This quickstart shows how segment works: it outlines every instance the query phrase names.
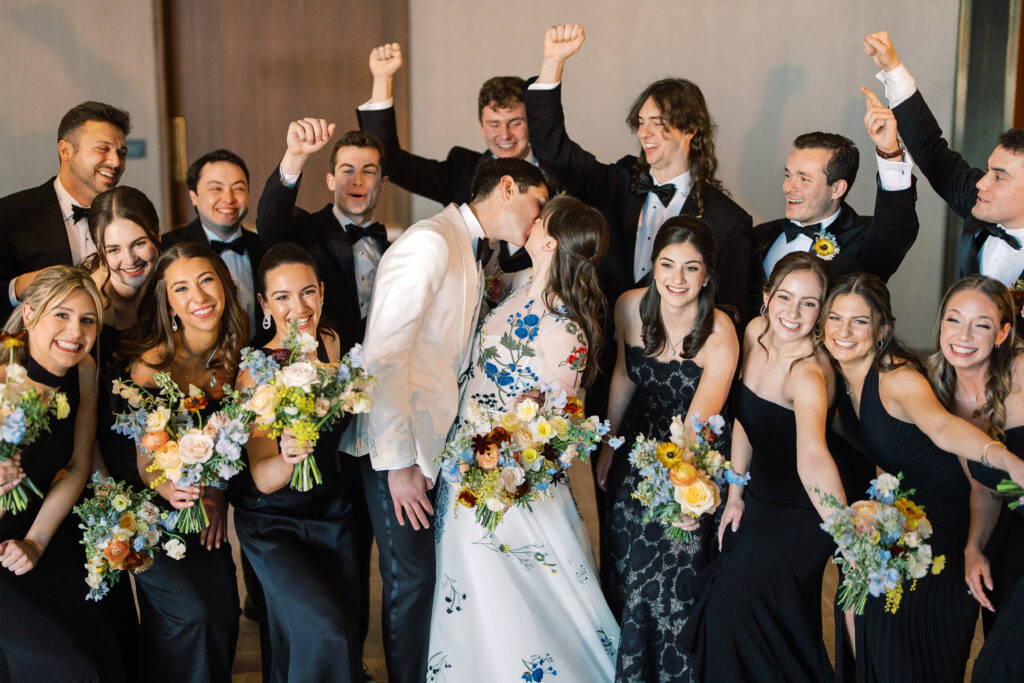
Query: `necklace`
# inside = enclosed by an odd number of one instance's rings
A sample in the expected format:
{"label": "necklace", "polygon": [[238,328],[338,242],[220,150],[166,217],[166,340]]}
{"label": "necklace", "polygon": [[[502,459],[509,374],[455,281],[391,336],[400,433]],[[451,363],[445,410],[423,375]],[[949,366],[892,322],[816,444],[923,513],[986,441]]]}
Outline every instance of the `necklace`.
{"label": "necklace", "polygon": [[[203,361],[204,369],[209,372],[211,376],[209,386],[212,388],[216,387],[216,373],[210,369],[210,364],[216,351],[217,346],[215,343],[205,361]],[[182,340],[185,348],[194,359],[201,360],[200,355],[191,349],[183,332],[182,335]]]}
{"label": "necklace", "polygon": [[677,348],[683,343],[688,335],[688,333],[682,335],[677,341],[678,342],[673,343],[666,329],[665,341],[669,346],[673,356],[681,355],[681,352],[677,352]]}

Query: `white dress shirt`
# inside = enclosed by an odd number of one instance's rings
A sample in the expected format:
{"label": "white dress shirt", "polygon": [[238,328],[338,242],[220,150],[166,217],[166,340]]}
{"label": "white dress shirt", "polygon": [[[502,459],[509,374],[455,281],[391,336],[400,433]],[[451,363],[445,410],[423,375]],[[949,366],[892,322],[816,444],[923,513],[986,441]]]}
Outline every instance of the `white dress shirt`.
{"label": "white dress shirt", "polygon": [[[812,238],[801,233],[795,236],[792,241],[787,241],[785,232],[782,232],[776,239],[766,254],[763,265],[766,276],[770,275],[775,266],[782,257],[790,253],[799,252],[808,252],[813,244]],[[836,221],[842,209],[821,221],[821,230],[825,230]],[[797,221],[790,221],[799,226],[804,225]]]}
{"label": "white dress shirt", "polygon": [[652,174],[653,182],[658,185],[671,184],[675,185],[675,193],[666,207],[655,192],[648,193],[640,215],[637,230],[634,261],[634,280],[639,281],[652,268],[653,248],[653,240],[663,223],[670,218],[679,215],[691,189],[692,181],[689,171],[670,179],[663,181]]}
{"label": "white dress shirt", "polygon": [[[219,254],[228,269],[236,286],[238,294],[238,301],[249,317],[250,338],[255,337],[257,320],[256,311],[255,286],[252,273],[250,256],[247,251],[240,254],[227,248]],[[202,225],[205,235],[209,241],[231,242],[237,239],[242,239],[242,229],[239,225],[231,235],[224,237]]]}
{"label": "white dress shirt", "polygon": [[[378,266],[383,253],[381,245],[374,239],[363,237],[354,242],[352,246],[355,271],[357,294],[361,318],[365,319],[368,313]],[[342,230],[345,230],[347,225],[356,225],[333,204],[332,211]]]}

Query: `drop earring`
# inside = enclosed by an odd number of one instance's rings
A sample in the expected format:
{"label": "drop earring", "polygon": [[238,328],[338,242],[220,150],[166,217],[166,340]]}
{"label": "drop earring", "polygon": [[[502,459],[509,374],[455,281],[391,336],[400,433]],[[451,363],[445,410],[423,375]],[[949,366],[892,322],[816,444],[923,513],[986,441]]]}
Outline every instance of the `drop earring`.
{"label": "drop earring", "polygon": [[176,317],[172,312],[171,319],[172,323],[171,326],[172,332],[176,332],[178,329],[177,319]]}
{"label": "drop earring", "polygon": [[265,311],[262,323],[262,328],[265,330],[269,330],[272,324],[271,319],[269,312]]}

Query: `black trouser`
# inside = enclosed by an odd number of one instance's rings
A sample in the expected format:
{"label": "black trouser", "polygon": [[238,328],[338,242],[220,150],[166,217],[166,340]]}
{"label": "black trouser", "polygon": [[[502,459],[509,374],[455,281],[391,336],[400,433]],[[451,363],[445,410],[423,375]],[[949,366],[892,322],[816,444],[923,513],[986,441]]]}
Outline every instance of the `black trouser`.
{"label": "black trouser", "polygon": [[368,632],[369,620],[370,571],[373,540],[373,529],[370,519],[360,465],[361,458],[339,451],[340,467],[345,493],[350,503],[356,543],[358,579],[361,598],[356,621],[356,637],[358,642],[353,645],[358,647],[361,656]]}

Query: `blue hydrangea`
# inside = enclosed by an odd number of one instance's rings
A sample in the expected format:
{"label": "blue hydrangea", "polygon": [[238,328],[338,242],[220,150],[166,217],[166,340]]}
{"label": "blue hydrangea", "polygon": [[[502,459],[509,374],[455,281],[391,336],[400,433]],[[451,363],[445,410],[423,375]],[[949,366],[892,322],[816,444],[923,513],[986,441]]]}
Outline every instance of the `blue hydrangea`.
{"label": "blue hydrangea", "polygon": [[20,443],[25,434],[26,427],[24,410],[17,408],[8,415],[0,432],[0,439],[7,443],[14,444]]}
{"label": "blue hydrangea", "polygon": [[246,347],[242,352],[242,360],[239,366],[240,371],[248,370],[257,384],[267,384],[274,378],[274,372],[280,369],[280,367],[276,360],[257,349]]}
{"label": "blue hydrangea", "polygon": [[460,460],[449,458],[444,461],[441,468],[443,478],[449,483],[457,483],[461,481],[462,475],[459,469],[461,464]]}

